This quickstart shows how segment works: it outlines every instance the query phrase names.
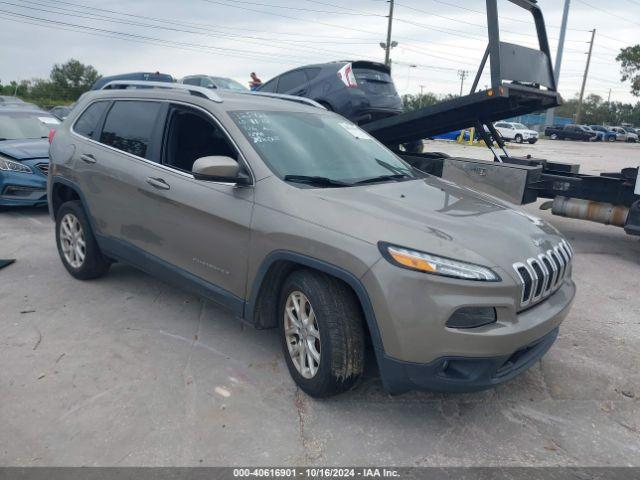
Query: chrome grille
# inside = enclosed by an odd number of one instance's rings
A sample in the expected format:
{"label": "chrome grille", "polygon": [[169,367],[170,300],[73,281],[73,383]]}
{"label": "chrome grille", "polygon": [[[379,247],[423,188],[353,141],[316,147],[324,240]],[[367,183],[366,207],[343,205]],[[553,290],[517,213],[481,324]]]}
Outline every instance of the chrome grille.
{"label": "chrome grille", "polygon": [[536,257],[529,258],[522,262],[513,263],[513,267],[516,272],[521,284],[521,295],[520,306],[523,308],[534,304],[551,295],[554,291],[560,287],[568,271],[573,254],[571,246],[563,239],[559,244]]}
{"label": "chrome grille", "polygon": [[45,175],[48,175],[49,169],[49,164],[47,163],[40,163],[35,166]]}

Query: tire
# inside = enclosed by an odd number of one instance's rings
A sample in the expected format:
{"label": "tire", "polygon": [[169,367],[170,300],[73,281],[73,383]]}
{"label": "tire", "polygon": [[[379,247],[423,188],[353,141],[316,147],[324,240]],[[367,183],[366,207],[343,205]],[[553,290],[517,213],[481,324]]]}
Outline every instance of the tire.
{"label": "tire", "polygon": [[[292,273],[284,282],[279,299],[279,326],[281,343],[288,369],[293,379],[299,387],[310,396],[318,398],[333,396],[348,390],[356,384],[362,373],[364,366],[364,353],[365,349],[363,319],[359,303],[354,293],[343,283],[335,278],[322,273],[310,270],[299,270]],[[305,316],[309,318],[312,311],[316,321],[312,323],[304,323]],[[306,345],[301,355],[299,345]],[[319,361],[314,360],[316,353],[319,357]],[[295,308],[296,298],[299,309]],[[306,339],[305,344],[299,341]]]}
{"label": "tire", "polygon": [[522,135],[518,134],[517,134],[514,139],[516,143],[520,144],[523,143],[523,139]]}
{"label": "tire", "polygon": [[609,137],[608,141],[611,142],[616,142],[616,137]]}
{"label": "tire", "polygon": [[[64,203],[56,214],[56,228],[55,232],[58,251],[62,262],[67,271],[76,279],[85,280],[97,278],[106,274],[110,266],[110,261],[104,256],[100,250],[81,202],[76,200]],[[84,250],[84,257],[80,254]]]}
{"label": "tire", "polygon": [[550,137],[551,140],[557,140],[559,139],[558,135],[554,133],[555,134],[551,134]]}

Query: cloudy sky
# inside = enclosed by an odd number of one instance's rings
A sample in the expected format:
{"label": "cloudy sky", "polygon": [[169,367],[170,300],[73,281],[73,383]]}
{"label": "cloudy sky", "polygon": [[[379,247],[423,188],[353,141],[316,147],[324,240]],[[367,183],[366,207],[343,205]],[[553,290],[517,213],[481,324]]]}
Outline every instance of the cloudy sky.
{"label": "cloudy sky", "polygon": [[[246,84],[249,72],[256,71],[264,81],[281,72],[300,65],[340,59],[368,59],[382,61],[385,54],[378,44],[385,39],[389,4],[386,0],[114,0],[108,2],[92,0],[7,0],[0,2],[0,78],[4,84],[12,80],[48,76],[52,64],[63,62],[72,57],[93,65],[104,75],[133,71],[163,71],[178,77],[188,74],[203,73],[232,77]],[[485,1],[481,0],[396,0],[392,39],[399,43],[392,53],[394,81],[400,93],[418,93],[421,89],[438,93],[458,93],[460,86],[458,70],[476,71],[486,43]],[[622,101],[638,101],[629,93],[629,85],[620,82],[619,68],[614,59],[620,48],[640,41],[640,0],[572,0],[559,90],[568,99],[579,91],[591,29],[597,28],[587,92]],[[527,13],[504,0],[499,0],[502,40],[529,46],[535,46],[534,27]],[[540,0],[547,24],[552,50],[555,57],[563,1],[559,0]],[[489,82],[486,75],[480,85]]]}

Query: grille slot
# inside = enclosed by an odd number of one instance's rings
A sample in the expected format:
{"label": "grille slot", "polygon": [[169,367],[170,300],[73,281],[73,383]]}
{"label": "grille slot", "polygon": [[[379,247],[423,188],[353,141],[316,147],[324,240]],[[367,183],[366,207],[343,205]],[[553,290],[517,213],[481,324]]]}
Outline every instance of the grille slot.
{"label": "grille slot", "polygon": [[49,171],[49,164],[47,163],[40,163],[35,166],[45,175],[48,175]]}
{"label": "grille slot", "polygon": [[528,258],[522,262],[518,262],[513,265],[521,284],[521,296],[520,307],[523,308],[534,304],[551,295],[554,291],[560,287],[568,271],[573,252],[567,241],[563,241],[549,250],[535,257]]}

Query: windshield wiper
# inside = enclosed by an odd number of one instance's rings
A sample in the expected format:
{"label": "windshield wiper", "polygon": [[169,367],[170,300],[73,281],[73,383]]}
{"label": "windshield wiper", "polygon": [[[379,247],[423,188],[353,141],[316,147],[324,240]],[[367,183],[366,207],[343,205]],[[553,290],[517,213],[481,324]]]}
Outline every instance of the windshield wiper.
{"label": "windshield wiper", "polygon": [[402,175],[406,177],[412,176],[410,174],[410,170],[400,167],[395,166],[385,161],[375,158],[376,162],[383,167],[397,175]]}
{"label": "windshield wiper", "polygon": [[372,183],[387,181],[392,180],[397,180],[407,178],[412,178],[409,174],[399,173],[401,174],[383,175],[369,178],[355,182],[354,185],[358,185]]}
{"label": "windshield wiper", "polygon": [[334,187],[343,187],[352,186],[353,184],[333,179],[327,177],[317,176],[295,175],[285,175],[283,179],[290,182],[302,183],[319,186]]}

